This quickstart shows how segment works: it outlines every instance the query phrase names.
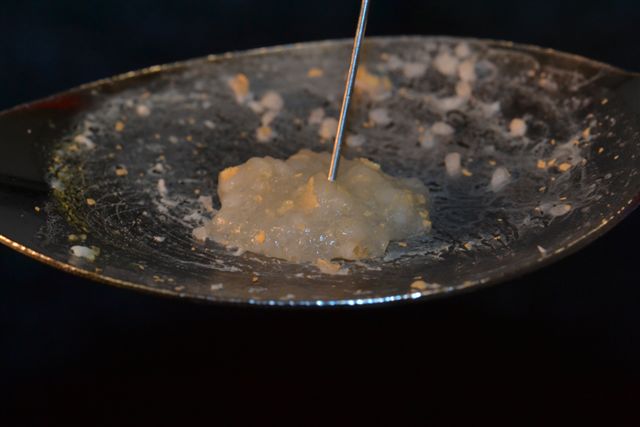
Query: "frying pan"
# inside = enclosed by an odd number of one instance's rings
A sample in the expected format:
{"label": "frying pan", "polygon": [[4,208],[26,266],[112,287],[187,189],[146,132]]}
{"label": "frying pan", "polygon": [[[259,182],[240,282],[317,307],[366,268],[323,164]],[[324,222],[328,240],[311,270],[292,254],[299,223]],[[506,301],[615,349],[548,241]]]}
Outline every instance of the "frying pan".
{"label": "frying pan", "polygon": [[[390,86],[387,95],[355,97],[347,129],[365,143],[343,149],[345,157],[367,157],[392,176],[420,178],[430,189],[431,234],[391,243],[384,258],[356,262],[340,261],[347,274],[325,275],[310,265],[301,265],[249,253],[238,255],[212,242],[202,243],[192,237],[192,230],[213,214],[205,198],[211,197],[213,208],[220,207],[216,192],[218,172],[256,156],[287,157],[303,148],[329,152],[330,146],[318,136],[318,126],[307,121],[312,111],[321,108],[327,116],[337,117],[352,40],[316,42],[219,55],[132,72],[79,87],[51,97],[5,111],[0,116],[0,242],[38,260],[74,274],[115,285],[151,293],[219,303],[309,306],[357,305],[428,299],[497,283],[556,261],[608,231],[638,205],[640,190],[638,167],[640,151],[640,76],[581,57],[542,48],[497,41],[438,37],[383,37],[365,41],[361,68]],[[276,90],[286,105],[272,125],[275,137],[266,143],[255,140],[261,116],[236,101],[227,81],[241,73],[247,76],[254,96]],[[456,94],[457,74],[447,75],[447,62],[471,62],[474,76],[471,96],[461,100]],[[443,160],[452,151],[461,154],[463,173],[455,177],[448,175]],[[372,125],[368,115],[372,109],[386,109],[392,121],[383,125]],[[425,135],[434,123],[445,122],[453,131],[452,135]],[[514,118],[527,124],[523,136],[509,127]],[[506,172],[498,186],[491,184],[498,168]]]}

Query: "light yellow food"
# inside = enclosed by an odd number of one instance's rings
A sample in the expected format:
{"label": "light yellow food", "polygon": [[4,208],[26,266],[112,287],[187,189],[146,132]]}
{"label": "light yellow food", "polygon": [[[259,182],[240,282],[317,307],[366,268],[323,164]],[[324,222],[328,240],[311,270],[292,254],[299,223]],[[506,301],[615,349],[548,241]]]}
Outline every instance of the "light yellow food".
{"label": "light yellow food", "polygon": [[365,159],[341,160],[338,179],[332,184],[326,177],[330,159],[329,153],[317,153],[307,150],[302,150],[285,161],[272,158],[253,158],[241,165],[223,170],[219,176],[218,192],[222,206],[218,214],[194,235],[205,236],[226,246],[295,262],[327,262],[333,259],[355,260],[382,256],[391,240],[400,240],[429,231],[431,226],[427,209],[427,189],[418,179],[396,179],[382,172],[379,165]]}

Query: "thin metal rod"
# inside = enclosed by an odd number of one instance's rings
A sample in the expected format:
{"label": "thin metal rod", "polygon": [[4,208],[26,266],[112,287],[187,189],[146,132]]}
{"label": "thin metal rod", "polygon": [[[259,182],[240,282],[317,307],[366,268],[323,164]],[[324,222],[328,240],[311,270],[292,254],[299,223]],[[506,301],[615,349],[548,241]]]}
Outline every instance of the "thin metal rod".
{"label": "thin metal rod", "polygon": [[369,5],[369,0],[363,0],[362,4],[352,53],[350,66],[344,94],[337,132],[335,139],[330,168],[328,176],[328,180],[333,182],[336,179],[340,156],[340,151],[344,134],[351,97],[356,78],[360,50],[365,32],[368,15]]}

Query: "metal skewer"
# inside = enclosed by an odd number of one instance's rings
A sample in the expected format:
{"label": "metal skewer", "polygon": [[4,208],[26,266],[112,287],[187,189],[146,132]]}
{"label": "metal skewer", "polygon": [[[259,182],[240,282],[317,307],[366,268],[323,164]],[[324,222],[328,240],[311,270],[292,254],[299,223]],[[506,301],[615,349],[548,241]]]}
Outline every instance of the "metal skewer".
{"label": "metal skewer", "polygon": [[332,182],[336,179],[340,155],[340,151],[344,134],[351,97],[356,78],[360,49],[365,32],[368,15],[369,5],[369,0],[363,0],[362,4],[352,53],[350,66],[344,94],[338,125],[337,133],[335,138],[330,168],[328,176],[328,180]]}

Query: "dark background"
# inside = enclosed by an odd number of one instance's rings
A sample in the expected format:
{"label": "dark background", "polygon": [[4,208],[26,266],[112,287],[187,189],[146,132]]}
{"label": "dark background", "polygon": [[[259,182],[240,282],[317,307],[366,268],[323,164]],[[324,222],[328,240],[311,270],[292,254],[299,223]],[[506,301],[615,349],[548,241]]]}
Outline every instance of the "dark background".
{"label": "dark background", "polygon": [[[637,211],[617,228],[586,249],[546,269],[511,282],[461,296],[427,303],[370,309],[305,311],[205,306],[138,294],[74,278],[0,247],[0,394],[0,425],[52,425],[62,421],[94,425],[160,424],[189,425],[194,418],[208,418],[208,424],[237,424],[248,418],[269,426],[296,413],[299,425],[335,425],[372,419],[395,424],[403,414],[417,415],[416,424],[481,424],[480,416],[490,414],[512,425],[586,424],[591,425],[640,425],[636,409],[640,396],[640,283],[637,264],[640,217]],[[356,0],[283,1],[279,0],[110,0],[0,0],[0,109],[83,83],[145,66],[219,52],[284,43],[352,36],[359,4]],[[640,70],[640,2],[630,0],[590,1],[443,1],[373,0],[368,34],[440,34],[505,39],[571,51],[635,71]],[[338,416],[339,409],[351,408],[352,416]]]}

